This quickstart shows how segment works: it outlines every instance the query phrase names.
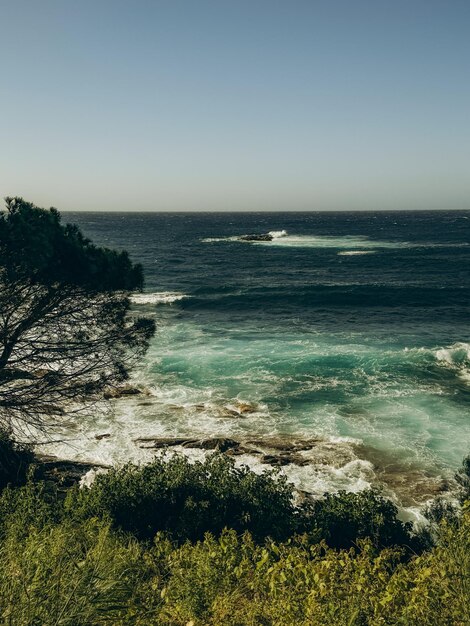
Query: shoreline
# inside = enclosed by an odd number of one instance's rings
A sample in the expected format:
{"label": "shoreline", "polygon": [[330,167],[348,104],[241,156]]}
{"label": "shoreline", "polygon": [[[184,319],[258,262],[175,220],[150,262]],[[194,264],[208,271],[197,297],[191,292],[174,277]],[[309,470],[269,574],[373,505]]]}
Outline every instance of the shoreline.
{"label": "shoreline", "polygon": [[[209,454],[220,453],[234,458],[236,465],[247,465],[253,472],[278,471],[293,486],[300,499],[307,498],[317,499],[341,491],[357,493],[369,489],[379,491],[399,508],[401,519],[418,523],[423,521],[422,508],[439,495],[452,500],[458,485],[452,476],[433,475],[427,471],[401,465],[395,460],[384,458],[378,450],[371,451],[362,444],[347,442],[334,442],[319,438],[304,439],[292,436],[265,438],[247,437],[243,439],[223,436],[217,437],[176,437],[142,436],[134,439],[133,444],[146,455],[140,460],[126,459],[123,463],[130,462],[138,465],[150,463],[153,458],[177,455],[183,455],[192,461],[203,461]],[[122,464],[99,462],[93,459],[67,458],[39,452],[35,455],[42,467],[42,473],[47,479],[54,481],[65,487],[78,482],[87,486],[91,485],[96,474]],[[339,483],[336,489],[324,488],[332,474]],[[102,433],[94,437],[100,441],[107,442],[112,436],[108,433]],[[352,475],[358,477],[354,489],[347,481]],[[310,477],[313,489],[305,486],[305,475]]]}

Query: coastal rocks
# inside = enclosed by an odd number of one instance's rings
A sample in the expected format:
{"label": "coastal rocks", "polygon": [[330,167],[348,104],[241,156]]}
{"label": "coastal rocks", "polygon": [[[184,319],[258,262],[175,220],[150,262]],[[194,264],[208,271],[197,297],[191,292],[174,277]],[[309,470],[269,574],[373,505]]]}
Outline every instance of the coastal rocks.
{"label": "coastal rocks", "polygon": [[87,473],[91,471],[103,471],[109,469],[109,466],[101,464],[62,460],[52,456],[40,455],[35,455],[38,462],[36,473],[36,478],[55,484],[60,490],[64,490],[80,482]]}
{"label": "coastal rocks", "polygon": [[288,452],[285,452],[278,455],[267,454],[269,455],[264,455],[260,458],[261,463],[270,465],[274,467],[280,467],[288,465],[296,465],[301,467],[311,464],[310,460],[297,454],[293,454]]}
{"label": "coastal rocks", "polygon": [[148,438],[144,437],[133,440],[140,447],[144,449],[160,449],[178,446],[185,448],[195,448],[203,450],[213,450],[222,452],[226,452],[229,450],[238,448],[241,445],[237,441],[227,438],[196,439],[184,438]]}
{"label": "coastal rocks", "polygon": [[164,438],[142,437],[133,440],[141,449],[152,449],[156,450],[175,447],[190,449],[198,449],[208,451],[216,451],[224,453],[230,456],[249,455],[258,457],[261,463],[275,467],[280,467],[288,465],[305,466],[312,463],[312,459],[301,454],[303,452],[312,450],[319,440],[312,440],[300,442],[293,442],[277,440],[257,441],[239,441],[224,437],[217,437],[205,439],[179,438]]}
{"label": "coastal rocks", "polygon": [[304,440],[292,440],[279,438],[281,439],[255,440],[250,440],[245,443],[245,449],[249,449],[252,454],[261,454],[260,462],[275,467],[281,467],[289,465],[294,465],[300,467],[311,465],[332,465],[339,462],[340,464],[352,460],[353,456],[338,454],[338,447],[330,447],[328,443],[320,439],[315,438]]}
{"label": "coastal rocks", "polygon": [[[223,405],[215,405],[211,403],[203,403],[183,405],[171,404],[166,407],[169,411],[186,411],[190,412],[194,411],[200,413],[206,413],[215,418],[244,418],[250,415],[258,412],[263,409],[256,404],[237,400]],[[140,406],[148,403],[139,403]]]}
{"label": "coastal rocks", "polygon": [[157,437],[143,437],[132,440],[139,446],[144,449],[160,449],[178,446],[185,447],[198,447],[200,440],[187,438],[169,437],[155,438]]}
{"label": "coastal rocks", "polygon": [[226,438],[214,438],[201,441],[199,447],[204,450],[216,450],[221,452],[225,452],[232,449],[236,449],[240,446],[239,442],[232,439]]}
{"label": "coastal rocks", "polygon": [[151,396],[151,391],[144,387],[139,387],[128,384],[123,385],[115,387],[110,387],[104,391],[103,395],[105,399],[118,399],[124,397],[134,396],[138,395]]}
{"label": "coastal rocks", "polygon": [[[191,460],[200,459],[215,452],[236,458],[238,462],[260,471],[272,468],[279,469],[301,490],[307,485],[306,499],[312,493],[317,497],[326,491],[346,488],[354,480],[357,490],[366,488],[372,484],[379,484],[386,494],[398,499],[403,506],[415,507],[432,498],[443,493],[455,492],[457,486],[452,477],[432,474],[421,468],[415,468],[400,464],[380,450],[371,449],[351,441],[335,441],[319,438],[278,437],[250,438],[240,437],[236,439],[223,435],[208,437],[200,434],[195,436],[181,436],[169,437],[147,436],[135,438],[133,442],[140,451],[139,456],[148,461],[157,456],[172,452],[187,455]],[[62,490],[76,483],[87,486],[96,474],[107,469],[105,465],[60,460],[56,458],[42,456],[39,460],[38,477],[55,484]],[[106,452],[113,444],[113,433],[103,432],[93,435]]]}
{"label": "coastal rocks", "polygon": [[265,442],[257,440],[250,440],[246,442],[248,445],[268,447],[272,450],[274,450],[280,453],[290,453],[311,450],[322,441],[320,439],[298,440],[291,441],[282,439],[270,439]]}
{"label": "coastal rocks", "polygon": [[223,406],[223,412],[222,417],[233,417],[242,418],[247,416],[258,411],[258,407],[253,404],[246,402],[238,401],[233,404],[227,404]]}
{"label": "coastal rocks", "polygon": [[267,233],[265,234],[257,234],[243,235],[239,237],[240,242],[241,241],[256,242],[269,242],[273,240],[273,236],[271,234]]}

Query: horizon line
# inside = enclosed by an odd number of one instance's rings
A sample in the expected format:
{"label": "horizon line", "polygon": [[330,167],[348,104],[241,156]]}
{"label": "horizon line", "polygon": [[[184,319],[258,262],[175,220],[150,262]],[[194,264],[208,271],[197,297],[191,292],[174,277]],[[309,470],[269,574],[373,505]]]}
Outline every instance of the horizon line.
{"label": "horizon line", "polygon": [[248,210],[246,209],[224,210],[194,210],[188,209],[174,210],[142,209],[138,210],[118,209],[61,209],[57,207],[49,207],[55,208],[61,213],[111,213],[134,214],[140,213],[155,214],[232,214],[263,213],[263,214],[276,213],[296,214],[303,213],[389,213],[406,213],[429,212],[470,212],[470,206],[463,208],[426,208],[404,209],[315,209],[292,210],[272,209],[267,210],[259,209]]}

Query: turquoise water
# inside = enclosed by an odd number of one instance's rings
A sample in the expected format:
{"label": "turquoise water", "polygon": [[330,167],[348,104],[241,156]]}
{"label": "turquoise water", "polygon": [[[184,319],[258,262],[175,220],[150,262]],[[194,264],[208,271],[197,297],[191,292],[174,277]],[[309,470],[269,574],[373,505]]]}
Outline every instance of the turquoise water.
{"label": "turquoise water", "polygon": [[[225,436],[263,441],[318,439],[318,448],[310,453],[308,465],[283,468],[294,482],[314,492],[340,488],[359,489],[378,482],[409,504],[419,503],[443,486],[442,480],[450,477],[470,448],[470,307],[470,214],[466,212],[399,213],[189,214],[67,214],[67,220],[75,222],[97,243],[126,249],[146,268],[147,292],[134,300],[136,310],[156,317],[158,331],[147,356],[134,375],[149,391],[147,397],[116,401],[113,414],[89,420],[75,436],[75,455],[110,462],[147,456],[133,440],[142,436]],[[238,241],[239,235],[272,231],[272,242],[250,243]],[[93,435],[104,431],[111,434],[107,439],[96,441]],[[259,457],[247,455],[245,461],[259,467]]]}

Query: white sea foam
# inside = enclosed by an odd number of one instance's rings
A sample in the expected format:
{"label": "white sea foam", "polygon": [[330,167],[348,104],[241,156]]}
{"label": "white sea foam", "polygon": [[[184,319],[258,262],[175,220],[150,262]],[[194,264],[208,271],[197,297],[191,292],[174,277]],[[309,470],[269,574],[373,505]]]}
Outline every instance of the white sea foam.
{"label": "white sea foam", "polygon": [[169,304],[190,297],[184,294],[173,292],[153,292],[149,293],[143,293],[133,294],[131,297],[131,301],[135,304],[141,305],[150,304]]}
{"label": "white sea foam", "polygon": [[345,249],[348,251],[355,251],[356,248],[362,252],[377,248],[394,248],[407,246],[406,242],[395,242],[372,240],[364,236],[334,236],[312,235],[287,235],[276,239],[271,242],[254,242],[258,245],[274,245],[288,247],[297,247],[335,249]]}
{"label": "white sea foam", "polygon": [[436,359],[441,362],[447,363],[449,365],[458,367],[463,366],[470,365],[470,344],[462,342],[457,342],[451,346],[438,349],[435,353]]}
{"label": "white sea foam", "polygon": [[106,473],[107,470],[103,468],[95,469],[91,469],[83,475],[80,481],[79,485],[81,488],[86,487],[90,488],[99,474]]}
{"label": "white sea foam", "polygon": [[470,344],[463,342],[457,342],[451,346],[442,348],[435,351],[435,357],[438,363],[439,364],[455,372],[459,379],[467,385],[470,384]]}
{"label": "white sea foam", "polygon": [[373,254],[376,252],[373,250],[348,250],[346,251],[337,252],[339,256],[347,256],[360,255]]}
{"label": "white sea foam", "polygon": [[397,241],[371,240],[367,236],[357,235],[330,236],[322,235],[291,235],[285,229],[276,231],[269,231],[268,234],[272,236],[272,241],[253,241],[241,239],[242,235],[223,237],[212,237],[201,239],[204,243],[223,242],[232,242],[249,243],[250,245],[317,248],[327,248],[347,249],[337,254],[343,255],[371,254],[377,249],[422,248],[430,247],[435,248],[457,248],[469,246],[468,242],[456,243],[419,242]]}
{"label": "white sea foam", "polygon": [[[383,481],[368,453],[358,450],[361,438],[366,445],[398,451],[406,461],[419,467],[431,467],[434,461],[430,446],[436,444],[431,403],[438,415],[454,409],[431,388],[427,389],[415,382],[397,391],[395,378],[384,378],[380,367],[383,362],[392,361],[446,368],[458,378],[470,372],[470,345],[462,342],[436,349],[411,348],[406,354],[401,350],[381,351],[374,345],[323,342],[321,337],[282,342],[277,348],[300,373],[287,375],[283,368],[272,372],[264,361],[273,351],[271,341],[242,343],[243,355],[248,349],[260,359],[260,366],[246,371],[244,365],[221,370],[220,352],[226,350],[228,364],[236,364],[241,345],[230,343],[210,343],[199,327],[184,326],[185,344],[178,344],[179,325],[167,325],[146,357],[154,369],[148,372],[141,371],[137,385],[152,389],[151,395],[137,395],[115,400],[115,415],[103,417],[93,416],[90,423],[82,422],[78,428],[73,427],[66,434],[72,441],[70,446],[59,444],[49,446],[44,451],[61,457],[112,465],[130,460],[138,463],[152,460],[156,450],[142,448],[134,441],[140,437],[183,437],[194,438],[227,437],[242,441],[283,439],[286,433],[293,433],[301,439],[318,438],[319,442],[312,451],[299,452],[309,461],[305,466],[290,464],[281,469],[295,485],[316,495],[341,489],[356,491]],[[357,355],[353,381],[345,380],[339,372],[317,373],[313,365],[310,376],[302,373],[305,354],[314,354],[318,357]],[[346,395],[350,384],[368,385],[366,401],[353,397],[345,407],[322,402],[322,394],[331,387],[344,386]],[[444,452],[450,455],[457,438],[456,417],[438,424]],[[270,468],[262,459],[262,454],[238,457],[257,471]],[[265,398],[287,397],[286,388],[294,408],[285,411],[272,401],[265,404]],[[309,397],[317,400],[295,410],[297,386],[300,400],[306,391],[320,393]],[[400,493],[407,490],[405,483],[391,481],[390,487]],[[468,430],[462,414],[458,437],[464,439]],[[192,459],[204,455],[204,451],[182,449]],[[357,437],[340,436],[340,433],[357,433]],[[367,369],[376,361],[380,370]]]}
{"label": "white sea foam", "polygon": [[286,230],[281,230],[279,231],[269,231],[268,235],[269,234],[273,239],[278,239],[289,236]]}

